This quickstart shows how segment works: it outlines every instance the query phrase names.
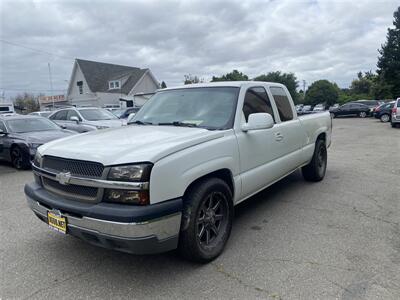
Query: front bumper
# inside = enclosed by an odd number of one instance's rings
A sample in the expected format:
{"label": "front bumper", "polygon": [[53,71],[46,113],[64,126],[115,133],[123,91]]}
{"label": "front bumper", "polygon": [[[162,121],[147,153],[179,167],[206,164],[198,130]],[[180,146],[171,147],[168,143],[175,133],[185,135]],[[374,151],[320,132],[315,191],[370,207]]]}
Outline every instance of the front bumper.
{"label": "front bumper", "polygon": [[46,191],[39,185],[32,183],[25,186],[25,192],[29,206],[36,215],[43,221],[47,223],[47,211],[58,210],[67,221],[67,233],[86,241],[97,246],[135,254],[150,254],[168,251],[177,248],[181,219],[182,199],[176,199],[144,207],[105,203],[89,204],[63,199]]}

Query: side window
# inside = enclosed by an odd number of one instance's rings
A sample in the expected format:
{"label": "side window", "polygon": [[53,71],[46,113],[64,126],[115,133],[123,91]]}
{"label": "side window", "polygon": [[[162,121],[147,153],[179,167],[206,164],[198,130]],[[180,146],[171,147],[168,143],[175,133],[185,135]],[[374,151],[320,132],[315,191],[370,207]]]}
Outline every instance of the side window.
{"label": "side window", "polygon": [[267,113],[271,114],[274,119],[274,114],[272,108],[268,95],[263,87],[254,87],[247,89],[245,97],[243,107],[243,112],[245,117],[246,123],[248,120],[248,116],[253,113]]}
{"label": "side window", "polygon": [[66,120],[67,115],[67,111],[65,110],[61,110],[63,111],[60,111],[53,115],[50,119],[55,120]]}
{"label": "side window", "polygon": [[72,119],[70,118],[74,116],[77,117],[81,122],[81,119],[77,112],[74,110],[68,110],[67,113],[67,120],[68,120]]}
{"label": "side window", "polygon": [[272,94],[278,109],[279,115],[282,122],[289,121],[293,119],[293,114],[292,107],[288,98],[283,88],[279,87],[270,87],[270,90]]}

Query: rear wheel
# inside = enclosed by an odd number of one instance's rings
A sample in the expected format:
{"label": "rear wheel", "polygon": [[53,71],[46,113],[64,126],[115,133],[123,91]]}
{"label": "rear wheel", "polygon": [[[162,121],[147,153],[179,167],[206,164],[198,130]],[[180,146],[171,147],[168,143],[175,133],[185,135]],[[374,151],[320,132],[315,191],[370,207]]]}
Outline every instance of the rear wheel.
{"label": "rear wheel", "polygon": [[221,254],[225,246],[230,235],[232,225],[233,215],[232,193],[228,185],[222,180],[218,178],[211,178],[199,182],[190,190],[184,200],[185,202],[180,235],[179,250],[182,256],[192,261],[204,263],[211,261]]}
{"label": "rear wheel", "polygon": [[14,168],[21,170],[22,169],[28,169],[30,165],[29,156],[29,155],[18,146],[14,146],[11,150],[11,162]]}
{"label": "rear wheel", "polygon": [[316,182],[321,181],[324,177],[326,172],[327,162],[327,151],[325,143],[322,139],[317,140],[313,156],[311,162],[307,165],[302,168],[302,172],[303,176],[307,181],[311,181]]}
{"label": "rear wheel", "polygon": [[382,114],[380,118],[381,122],[389,122],[390,120],[390,116],[387,114]]}
{"label": "rear wheel", "polygon": [[364,118],[368,115],[367,114],[366,112],[360,112],[359,115],[359,117]]}

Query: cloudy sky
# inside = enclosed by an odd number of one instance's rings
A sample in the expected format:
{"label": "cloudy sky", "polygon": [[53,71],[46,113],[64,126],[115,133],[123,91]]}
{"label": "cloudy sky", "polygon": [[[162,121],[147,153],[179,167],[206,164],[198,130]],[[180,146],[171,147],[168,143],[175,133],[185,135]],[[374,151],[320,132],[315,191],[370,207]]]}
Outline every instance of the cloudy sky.
{"label": "cloudy sky", "polygon": [[151,69],[159,81],[163,80],[170,86],[181,84],[185,74],[194,74],[208,80],[214,75],[221,75],[236,68],[252,77],[275,70],[295,73],[299,80],[305,80],[309,84],[318,79],[326,79],[337,82],[340,87],[347,87],[358,71],[376,70],[377,50],[385,40],[387,28],[392,25],[393,13],[399,4],[398,0],[376,1],[326,1],[322,0],[304,1],[275,0],[267,1],[148,1],[98,1],[18,1],[1,0],[0,8],[0,92],[5,91],[6,97],[24,91],[50,93],[48,62],[51,66],[54,94],[65,92],[72,69],[74,58],[79,58],[139,67]]}

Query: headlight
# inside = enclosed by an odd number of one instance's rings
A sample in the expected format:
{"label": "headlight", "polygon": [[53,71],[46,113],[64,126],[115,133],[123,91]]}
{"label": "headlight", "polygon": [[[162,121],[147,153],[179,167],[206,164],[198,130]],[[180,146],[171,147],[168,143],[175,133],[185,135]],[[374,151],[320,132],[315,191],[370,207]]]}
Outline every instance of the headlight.
{"label": "headlight", "polygon": [[40,167],[41,165],[42,157],[38,151],[37,151],[34,157],[34,158],[33,162],[35,166]]}
{"label": "headlight", "polygon": [[136,164],[134,165],[116,166],[111,168],[108,175],[108,179],[112,180],[121,181],[133,181],[144,182],[149,181],[152,164]]}
{"label": "headlight", "polygon": [[104,201],[107,202],[126,204],[144,205],[148,205],[150,203],[149,198],[149,194],[148,190],[137,191],[125,190],[118,190],[106,189],[104,195]]}

